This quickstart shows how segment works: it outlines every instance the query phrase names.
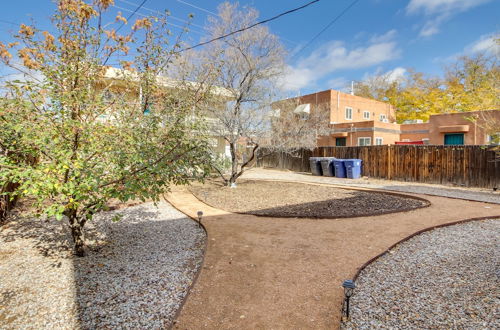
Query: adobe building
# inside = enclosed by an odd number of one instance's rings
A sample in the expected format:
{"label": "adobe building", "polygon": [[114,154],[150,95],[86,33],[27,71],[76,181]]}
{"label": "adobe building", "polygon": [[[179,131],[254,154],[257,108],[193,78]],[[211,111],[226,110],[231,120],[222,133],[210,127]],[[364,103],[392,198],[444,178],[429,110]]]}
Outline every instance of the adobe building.
{"label": "adobe building", "polygon": [[395,111],[393,106],[387,103],[358,96],[345,93],[331,89],[315,93],[279,101],[273,104],[273,108],[278,108],[287,102],[298,105],[294,111],[298,115],[303,114],[309,114],[320,109],[328,109],[330,113],[330,124],[358,122],[363,121],[378,120],[384,122],[395,122]]}
{"label": "adobe building", "polygon": [[488,110],[484,111],[466,112],[431,115],[427,123],[407,124],[402,124],[400,137],[401,141],[417,141],[422,140],[429,144],[438,145],[484,145],[489,144],[492,140],[492,136],[488,134],[485,127],[494,123],[500,124],[500,110]]}
{"label": "adobe building", "polygon": [[387,103],[349,94],[334,90],[328,90],[276,102],[272,107],[279,112],[279,107],[292,106],[296,109],[293,112],[303,119],[315,111],[325,109],[329,111],[331,134],[318,139],[318,147],[335,146],[351,146],[384,145],[401,143],[410,144],[459,145],[479,145],[490,144],[491,138],[484,129],[486,121],[500,123],[500,110],[494,110],[431,115],[429,121],[425,123],[419,120],[399,124],[395,123],[395,110],[393,106]]}
{"label": "adobe building", "polygon": [[326,109],[329,113],[329,125],[332,129],[333,133],[329,136],[318,139],[318,146],[347,146],[358,145],[358,143],[370,145],[376,141],[383,141],[381,144],[393,143],[398,140],[397,136],[400,127],[396,124],[390,124],[395,122],[395,110],[393,106],[387,103],[358,96],[330,89],[315,93],[279,101],[273,104],[273,109],[278,109],[281,107],[291,106],[295,107],[294,113],[305,120],[312,112]]}

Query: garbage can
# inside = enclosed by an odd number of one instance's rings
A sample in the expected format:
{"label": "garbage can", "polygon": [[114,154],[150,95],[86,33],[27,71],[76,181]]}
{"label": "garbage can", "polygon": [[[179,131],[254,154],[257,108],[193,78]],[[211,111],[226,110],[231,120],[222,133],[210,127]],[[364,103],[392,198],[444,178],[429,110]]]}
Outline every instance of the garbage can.
{"label": "garbage can", "polygon": [[340,178],[346,178],[346,171],[343,159],[336,159],[332,162],[334,163],[335,171],[335,177]]}
{"label": "garbage can", "polygon": [[322,169],[323,175],[323,176],[334,177],[335,175],[335,170],[334,163],[333,163],[336,158],[334,157],[323,157],[320,161]]}
{"label": "garbage can", "polygon": [[323,157],[309,157],[310,167],[312,175],[319,176],[320,176],[323,174],[321,164],[321,158]]}
{"label": "garbage can", "polygon": [[356,179],[360,178],[361,176],[361,168],[362,160],[360,159],[345,159],[344,162],[346,170],[347,178]]}

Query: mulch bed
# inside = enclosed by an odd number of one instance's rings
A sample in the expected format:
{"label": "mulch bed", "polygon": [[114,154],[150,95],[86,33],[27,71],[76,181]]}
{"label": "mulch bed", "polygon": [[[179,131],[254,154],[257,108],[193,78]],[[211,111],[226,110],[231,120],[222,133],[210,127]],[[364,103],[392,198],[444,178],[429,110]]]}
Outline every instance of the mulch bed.
{"label": "mulch bed", "polygon": [[260,216],[310,218],[340,218],[384,214],[405,211],[428,206],[430,202],[420,199],[391,194],[353,190],[324,186],[298,183],[253,181],[238,181],[237,188],[229,188],[215,181],[208,182],[203,185],[195,184],[189,190],[200,200],[214,207],[236,213],[246,213]]}

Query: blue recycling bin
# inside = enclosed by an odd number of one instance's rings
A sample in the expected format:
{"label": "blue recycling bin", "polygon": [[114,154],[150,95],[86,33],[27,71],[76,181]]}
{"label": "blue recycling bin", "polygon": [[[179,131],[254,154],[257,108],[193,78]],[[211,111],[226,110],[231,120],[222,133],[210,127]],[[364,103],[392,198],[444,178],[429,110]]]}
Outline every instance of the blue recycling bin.
{"label": "blue recycling bin", "polygon": [[347,159],[345,160],[344,161],[344,165],[345,165],[347,178],[353,179],[357,179],[361,177],[361,170],[362,160],[360,159]]}
{"label": "blue recycling bin", "polygon": [[311,157],[309,158],[311,173],[315,176],[319,176],[323,175],[322,167],[321,165],[321,161],[322,157]]}
{"label": "blue recycling bin", "polygon": [[334,163],[335,171],[335,177],[340,178],[346,178],[346,170],[343,159],[336,159],[332,162]]}

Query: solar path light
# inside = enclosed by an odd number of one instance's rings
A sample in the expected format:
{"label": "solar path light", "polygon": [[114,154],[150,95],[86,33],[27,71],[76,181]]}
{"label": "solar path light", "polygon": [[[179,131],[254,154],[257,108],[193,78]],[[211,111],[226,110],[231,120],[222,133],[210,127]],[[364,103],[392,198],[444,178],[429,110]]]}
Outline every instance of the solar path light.
{"label": "solar path light", "polygon": [[348,320],[349,317],[349,302],[350,298],[353,294],[354,293],[355,285],[354,281],[350,280],[345,280],[342,285],[344,289],[344,294],[343,315],[345,315]]}
{"label": "solar path light", "polygon": [[197,213],[198,219],[198,224],[200,228],[201,226],[201,222],[203,214],[203,213],[202,211],[198,211]]}

